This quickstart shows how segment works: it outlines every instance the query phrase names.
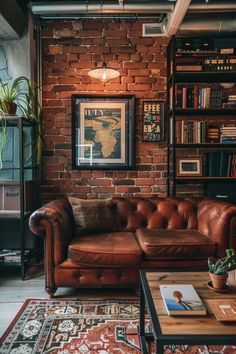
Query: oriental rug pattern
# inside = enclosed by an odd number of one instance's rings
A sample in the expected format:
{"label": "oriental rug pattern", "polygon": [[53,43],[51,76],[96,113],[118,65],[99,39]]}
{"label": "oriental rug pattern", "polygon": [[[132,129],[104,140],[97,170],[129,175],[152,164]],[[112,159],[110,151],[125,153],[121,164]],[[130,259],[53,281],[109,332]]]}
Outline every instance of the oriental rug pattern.
{"label": "oriental rug pattern", "polygon": [[[139,305],[137,301],[109,300],[89,300],[85,301],[75,300],[50,300],[28,299],[10,326],[1,339],[0,354],[96,354],[136,354],[140,353],[140,347],[137,333],[139,317]],[[165,354],[179,354],[183,353],[190,354],[232,354],[236,354],[236,347],[211,346],[210,349],[206,346],[193,347],[185,346],[171,346],[165,349]]]}

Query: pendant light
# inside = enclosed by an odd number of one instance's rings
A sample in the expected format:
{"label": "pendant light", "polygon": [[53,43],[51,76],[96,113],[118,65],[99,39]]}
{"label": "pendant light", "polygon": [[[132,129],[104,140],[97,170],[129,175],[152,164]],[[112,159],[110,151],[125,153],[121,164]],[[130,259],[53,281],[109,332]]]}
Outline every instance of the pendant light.
{"label": "pendant light", "polygon": [[[103,82],[105,82],[109,80],[117,77],[120,76],[120,75],[119,71],[112,68],[108,67],[105,61],[103,59],[102,65],[101,67],[97,67],[93,69],[88,72],[88,75],[93,78],[99,79]],[[105,44],[105,39],[103,35],[103,43],[102,47],[104,50]],[[101,14],[102,12],[102,1],[101,3]],[[102,57],[103,55],[103,50],[102,52]]]}
{"label": "pendant light", "polygon": [[108,65],[104,62],[102,64],[102,67],[96,68],[93,69],[88,72],[88,75],[93,78],[99,79],[104,82],[117,77],[120,76],[120,73],[116,70],[106,66]]}

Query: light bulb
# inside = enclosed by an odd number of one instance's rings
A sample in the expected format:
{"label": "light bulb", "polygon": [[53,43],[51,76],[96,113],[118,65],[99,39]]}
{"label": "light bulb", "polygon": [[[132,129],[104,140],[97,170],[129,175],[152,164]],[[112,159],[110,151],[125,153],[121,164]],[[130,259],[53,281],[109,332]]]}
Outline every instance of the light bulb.
{"label": "light bulb", "polygon": [[106,72],[104,69],[102,75],[102,80],[106,80],[107,79]]}

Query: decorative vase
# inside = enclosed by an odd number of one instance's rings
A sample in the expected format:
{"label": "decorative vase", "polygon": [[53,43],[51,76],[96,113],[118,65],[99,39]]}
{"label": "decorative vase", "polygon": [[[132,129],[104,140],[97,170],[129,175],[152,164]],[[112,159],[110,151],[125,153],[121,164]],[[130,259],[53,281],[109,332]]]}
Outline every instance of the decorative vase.
{"label": "decorative vase", "polygon": [[210,272],[209,271],[210,280],[211,278],[213,288],[217,289],[221,290],[219,289],[224,289],[225,287],[228,276],[228,273],[222,274],[214,274]]}
{"label": "decorative vase", "polygon": [[11,115],[15,115],[17,108],[17,107],[16,103],[12,102],[10,102],[2,101],[1,104],[1,108],[3,112],[8,114]]}

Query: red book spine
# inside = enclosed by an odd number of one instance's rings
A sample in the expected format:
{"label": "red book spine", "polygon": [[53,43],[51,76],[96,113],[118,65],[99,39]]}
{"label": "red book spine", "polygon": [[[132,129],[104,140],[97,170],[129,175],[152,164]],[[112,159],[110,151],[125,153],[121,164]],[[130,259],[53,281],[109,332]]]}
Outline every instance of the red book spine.
{"label": "red book spine", "polygon": [[186,108],[187,106],[187,87],[183,87],[182,92],[182,108]]}
{"label": "red book spine", "polygon": [[194,85],[194,100],[193,104],[195,105],[193,105],[194,109],[197,109],[198,107],[198,99],[199,101],[198,89],[197,85]]}
{"label": "red book spine", "polygon": [[233,177],[235,177],[236,175],[236,155],[234,155],[233,160]]}

